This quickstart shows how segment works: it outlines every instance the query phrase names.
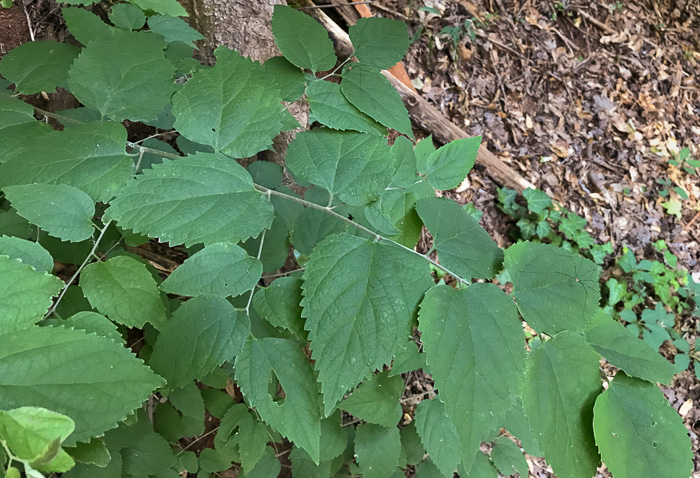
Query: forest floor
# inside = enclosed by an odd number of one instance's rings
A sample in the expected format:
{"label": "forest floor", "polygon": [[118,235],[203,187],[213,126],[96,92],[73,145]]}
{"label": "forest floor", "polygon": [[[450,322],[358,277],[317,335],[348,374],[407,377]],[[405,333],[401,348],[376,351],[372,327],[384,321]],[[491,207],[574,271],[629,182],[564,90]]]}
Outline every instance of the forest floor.
{"label": "forest floor", "polygon": [[[664,239],[669,251],[678,258],[677,269],[685,269],[700,282],[700,170],[674,165],[680,151],[687,147],[691,158],[700,158],[700,2],[693,0],[564,0],[378,0],[369,5],[375,14],[405,21],[414,40],[404,63],[415,88],[447,117],[471,135],[482,135],[487,147],[514,170],[548,194],[557,203],[587,220],[585,229],[598,244],[610,244],[612,252],[604,262],[604,279],[621,276],[617,260],[627,247],[638,260],[665,261],[653,243]],[[477,166],[458,190],[449,194],[463,204],[471,202],[483,213],[481,224],[503,248],[513,243],[519,230],[517,220],[499,208],[499,189],[484,168]],[[48,0],[36,0],[34,12],[20,5],[0,10],[0,56],[36,35],[61,40],[62,29],[51,24],[57,13]],[[691,359],[689,369],[677,375],[671,386],[662,389],[689,429],[696,457],[695,470],[700,478],[700,385]],[[687,313],[677,315],[674,328],[693,351],[700,324]],[[409,393],[423,393],[431,384],[423,373],[407,376]],[[553,477],[550,469],[538,458],[529,458],[530,477]],[[661,350],[671,359],[682,352],[668,341]],[[649,293],[641,307],[652,308],[658,298]],[[611,476],[602,468],[599,476]]]}

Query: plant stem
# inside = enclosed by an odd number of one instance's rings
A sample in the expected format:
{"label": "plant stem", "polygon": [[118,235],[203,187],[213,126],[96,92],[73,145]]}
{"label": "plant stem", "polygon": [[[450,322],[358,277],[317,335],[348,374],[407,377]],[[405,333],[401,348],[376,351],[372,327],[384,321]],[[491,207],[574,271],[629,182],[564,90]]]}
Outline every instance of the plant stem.
{"label": "plant stem", "polygon": [[[426,260],[434,266],[453,277],[459,282],[466,285],[470,285],[470,282],[431,259],[426,255],[420,253],[397,242],[383,236],[351,220],[344,216],[333,211],[331,207],[326,207],[255,184],[256,189],[269,196],[275,196],[304,205],[324,212],[338,219],[343,221],[373,237],[377,241],[383,241],[392,243],[397,246]],[[165,158],[176,159],[181,159],[183,156],[142,146],[136,143],[127,141],[127,147],[138,150],[141,155],[146,152],[159,155]],[[36,112],[45,116],[60,120],[64,120],[75,123],[83,123],[77,120],[52,113],[34,107]],[[245,309],[248,313],[250,302],[252,299],[252,293],[248,305]],[[56,309],[53,306],[46,317]],[[347,61],[342,63],[336,69],[341,68]],[[80,268],[76,274],[80,272]]]}
{"label": "plant stem", "polygon": [[322,81],[326,79],[331,76],[335,75],[342,67],[352,59],[354,55],[354,50],[353,53],[348,56],[348,57],[329,73],[325,76],[319,79],[318,80],[318,81]]}
{"label": "plant stem", "polygon": [[63,298],[69,287],[81,272],[88,264],[93,257],[99,245],[112,221],[108,221],[104,226],[90,251],[83,262],[65,285],[56,301],[45,315],[44,318],[45,319],[52,315],[55,311]]}
{"label": "plant stem", "polygon": [[[265,237],[266,229],[264,229],[262,233],[258,251],[256,259],[260,260],[262,253]],[[251,289],[249,298],[247,304],[245,308],[246,315],[250,316],[249,315],[250,304],[251,305],[255,290],[255,285]]]}
{"label": "plant stem", "polygon": [[322,211],[360,230],[375,239],[375,241],[383,241],[392,243],[397,246],[426,260],[434,266],[453,277],[458,281],[466,285],[470,285],[470,282],[426,256],[402,244],[385,237],[369,229],[334,211],[330,208],[326,207],[286,194],[273,190],[264,187],[256,184],[256,189],[268,195],[276,196],[291,201],[296,202],[305,206]]}

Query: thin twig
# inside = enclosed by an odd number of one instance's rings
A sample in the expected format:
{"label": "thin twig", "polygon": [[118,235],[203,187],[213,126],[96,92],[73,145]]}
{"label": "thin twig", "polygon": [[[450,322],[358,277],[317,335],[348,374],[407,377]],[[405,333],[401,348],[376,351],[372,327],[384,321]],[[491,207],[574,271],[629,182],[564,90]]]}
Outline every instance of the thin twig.
{"label": "thin twig", "polygon": [[356,2],[352,2],[335,4],[325,5],[315,5],[297,8],[300,10],[315,9],[334,8],[338,6],[351,6],[365,4],[373,4],[375,1],[360,1]]}
{"label": "thin twig", "polygon": [[83,124],[83,122],[79,120],[58,114],[47,111],[37,107],[33,105],[33,108],[36,113],[48,118],[52,118],[57,120],[63,123],[79,124]]}
{"label": "thin twig", "polygon": [[319,79],[318,81],[322,81],[333,75],[337,74],[338,71],[353,58],[352,54],[342,62],[329,73],[325,76]]}
{"label": "thin twig", "polygon": [[409,18],[405,15],[388,8],[378,3],[376,3],[372,5],[372,7],[377,9],[389,14],[397,17],[405,21]]}
{"label": "thin twig", "polygon": [[23,1],[22,3],[25,15],[26,16],[28,29],[30,36],[31,41],[34,42],[35,40],[35,33],[33,29],[31,24],[31,20],[28,12],[26,4]]}
{"label": "thin twig", "polygon": [[202,440],[204,438],[212,434],[213,433],[217,432],[220,427],[217,426],[217,427],[202,435],[189,444],[184,448],[176,455],[179,455],[183,453],[183,452],[187,450],[195,444]]}
{"label": "thin twig", "polygon": [[[256,259],[259,261],[261,257],[265,238],[266,229],[263,229]],[[249,316],[249,312],[250,306],[252,302],[255,290],[255,286],[251,288],[249,299],[245,308],[246,315]],[[269,194],[267,194],[269,202]]]}
{"label": "thin twig", "polygon": [[293,270],[276,274],[264,275],[263,274],[262,279],[266,279],[280,277],[287,276],[293,273],[297,272],[301,272],[305,270],[305,268],[301,268]]}
{"label": "thin twig", "polygon": [[426,256],[404,245],[383,236],[326,207],[292,196],[255,184],[256,189],[266,194],[277,196],[303,205],[312,208],[322,211],[338,219],[349,224],[359,230],[369,235],[377,241],[383,241],[391,243],[401,248],[426,260],[434,266],[453,277],[458,281],[466,285],[470,285],[470,282]]}
{"label": "thin twig", "polygon": [[104,226],[94,244],[91,250],[83,262],[65,285],[56,301],[45,315],[44,320],[54,313],[64,296],[70,286],[81,272],[88,264],[93,257],[99,245],[112,221],[108,221]]}

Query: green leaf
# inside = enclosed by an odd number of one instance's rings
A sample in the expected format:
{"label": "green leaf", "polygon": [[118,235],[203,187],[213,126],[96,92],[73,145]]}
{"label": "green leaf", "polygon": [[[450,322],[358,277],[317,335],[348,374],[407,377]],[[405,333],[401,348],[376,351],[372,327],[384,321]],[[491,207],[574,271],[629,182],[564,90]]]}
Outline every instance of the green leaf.
{"label": "green leaf", "polygon": [[3,187],[3,191],[8,199],[19,214],[53,236],[66,241],[79,242],[91,238],[95,229],[91,221],[95,213],[95,204],[89,195],[77,188],[62,184],[27,184]]}
{"label": "green leaf", "polygon": [[3,236],[0,236],[0,255],[4,255],[8,256],[12,259],[17,259],[22,263],[30,265],[39,272],[46,272],[51,273],[54,266],[54,262],[49,252],[38,243],[15,237]]}
{"label": "green leaf", "polygon": [[145,11],[151,10],[162,15],[166,15],[172,17],[180,17],[182,16],[187,17],[188,15],[187,11],[183,8],[177,0],[130,0],[128,1]]}
{"label": "green leaf", "polygon": [[[127,119],[135,121],[148,121],[154,119],[167,105],[173,90],[173,77],[175,68],[164,56],[165,42],[159,36],[146,32],[133,32],[115,29],[102,41],[89,42],[75,61],[69,72],[69,82],[70,90],[83,105],[98,110],[102,115],[117,121]],[[109,58],[109,62],[105,62],[104,58]]]}
{"label": "green leaf", "polygon": [[282,277],[277,279],[268,287],[257,292],[254,296],[252,305],[255,311],[272,325],[287,329],[300,338],[306,338],[302,316],[302,309],[300,303],[302,299],[302,279],[290,277]]}
{"label": "green leaf", "polygon": [[193,451],[189,450],[184,450],[186,451],[179,452],[178,457],[179,469],[186,471],[189,473],[196,474],[199,469],[199,459]]}
{"label": "green leaf", "polygon": [[425,354],[418,351],[417,345],[412,338],[401,346],[395,354],[391,369],[389,372],[389,377],[420,369],[427,369],[427,365],[425,359]]}
{"label": "green leaf", "polygon": [[437,189],[446,190],[454,188],[460,185],[474,165],[476,160],[477,154],[481,141],[481,135],[476,137],[460,139],[451,142],[434,151],[427,159],[424,166],[419,168],[419,172],[425,176],[430,185]]}
{"label": "green leaf", "polygon": [[106,213],[107,219],[115,219],[121,226],[152,237],[158,237],[161,241],[189,246],[199,243],[236,242],[258,234],[264,229],[270,227],[273,219],[273,208],[263,195],[256,190],[247,171],[234,161],[219,154],[200,153],[180,160],[163,162],[146,171],[121,190]]}
{"label": "green leaf", "polygon": [[577,478],[589,478],[594,475],[600,461],[594,443],[592,426],[594,401],[602,389],[599,371],[599,357],[580,335],[564,330],[531,352],[522,395],[523,406],[541,450],[556,475]]}
{"label": "green leaf", "polygon": [[281,186],[283,179],[283,168],[278,164],[272,162],[259,160],[261,161],[255,161],[248,166],[247,169],[254,183],[271,189],[276,189]]}
{"label": "green leaf", "polygon": [[145,475],[153,475],[167,470],[177,462],[167,441],[159,435],[149,429],[147,433],[134,437],[134,441],[129,443],[128,446],[121,451],[123,466],[123,475],[129,476],[134,475],[144,476]]}
{"label": "green leaf", "polygon": [[[317,390],[316,379],[307,358],[297,344],[285,339],[274,338],[250,339],[241,353],[237,356],[235,365],[236,381],[245,397],[258,412],[263,420],[308,453],[316,464],[320,461],[320,439],[321,399]],[[271,396],[268,390],[269,381],[271,376],[276,376],[285,393],[283,402],[275,401],[275,397]]]}
{"label": "green leaf", "polygon": [[76,46],[52,41],[34,41],[25,43],[13,49],[3,57],[0,63],[0,72],[5,78],[14,83],[17,92],[27,95],[43,92],[52,93],[68,79],[68,70],[80,51]]}
{"label": "green leaf", "polygon": [[248,410],[247,406],[243,404],[236,404],[228,410],[222,419],[215,440],[216,449],[224,448],[237,450],[243,470],[248,471],[254,468],[265,452],[267,442],[271,439],[266,425],[254,418]]}
{"label": "green leaf", "polygon": [[595,323],[593,327],[586,331],[586,341],[611,364],[623,370],[628,374],[648,381],[669,384],[675,373],[674,366],[663,357],[647,343],[640,339],[617,321],[610,319],[600,323]]}
{"label": "green leaf", "polygon": [[187,296],[194,296],[202,294],[224,297],[239,295],[254,288],[262,274],[262,263],[258,260],[247,255],[245,251],[239,246],[231,243],[218,243],[207,246],[184,261],[161,285],[161,290],[169,293]]}
{"label": "green leaf", "polygon": [[[32,106],[24,102],[14,98],[0,98],[0,129],[4,129],[16,125],[38,123],[33,116],[34,112]],[[0,159],[0,163],[5,160]]]}
{"label": "green leaf", "polygon": [[304,208],[296,218],[291,233],[291,241],[297,251],[303,254],[310,255],[317,244],[327,237],[331,235],[347,231],[349,227],[348,224],[319,210],[308,208]]}
{"label": "green leaf", "polygon": [[302,70],[299,69],[282,56],[278,56],[271,58],[264,62],[263,69],[266,73],[277,85],[280,90],[282,100],[290,102],[298,100],[304,94],[306,87],[306,78]]}
{"label": "green leaf", "polygon": [[283,267],[289,255],[289,232],[285,220],[281,215],[280,211],[276,211],[272,225],[265,233],[261,251],[260,245],[263,238],[261,234],[254,238],[250,238],[241,244],[244,250],[251,256],[256,256],[260,252],[260,260],[263,272],[273,272]]}
{"label": "green leaf", "polygon": [[391,152],[395,159],[394,164],[394,174],[392,180],[392,186],[403,188],[410,188],[414,186],[419,179],[417,176],[417,161],[412,142],[407,138],[403,136],[398,136],[394,141]]}
{"label": "green leaf", "polygon": [[146,323],[150,323],[159,329],[166,323],[166,312],[155,280],[144,264],[128,256],[116,256],[104,262],[96,262],[85,267],[80,276],[80,284],[86,297],[92,306],[115,322],[131,327],[142,327]]}
{"label": "green leaf", "polygon": [[242,478],[264,478],[275,477],[279,475],[281,468],[281,464],[279,460],[275,455],[275,451],[271,447],[266,447],[264,455],[256,465],[254,469],[242,475],[238,475]]}
{"label": "green leaf", "polygon": [[110,20],[115,26],[131,30],[137,30],[143,27],[146,21],[146,17],[141,9],[134,5],[128,4],[117,4],[112,6],[109,16]]}
{"label": "green leaf", "polygon": [[513,396],[519,392],[525,363],[524,339],[521,324],[512,300],[494,284],[473,284],[463,291],[444,286],[438,286],[428,291],[420,306],[419,329],[422,333],[424,352],[441,399],[445,404],[445,412],[457,429],[461,448],[461,458],[465,468],[470,469],[480,444],[502,419],[510,405]]}
{"label": "green leaf", "polygon": [[342,415],[341,410],[337,410],[328,417],[321,420],[321,440],[320,457],[321,461],[331,460],[342,455],[346,448],[348,443],[348,436],[345,429],[341,427]]}
{"label": "green leaf", "polygon": [[675,215],[678,219],[682,219],[682,202],[676,198],[672,197],[667,201],[661,204],[664,209],[666,209],[667,214],[671,215]]}
{"label": "green leaf", "polygon": [[10,409],[19,406],[34,406],[43,407],[68,416],[75,422],[75,430],[65,442],[66,446],[72,446],[79,441],[86,441],[114,427],[130,412],[141,405],[153,390],[163,384],[163,380],[157,376],[123,346],[105,338],[78,330],[48,327],[33,327],[2,335],[3,346],[0,350],[0,409]]}
{"label": "green leaf", "polygon": [[518,473],[521,478],[526,478],[529,476],[527,460],[517,445],[509,438],[502,436],[497,439],[491,452],[491,458],[501,474],[507,476]]}
{"label": "green leaf", "polygon": [[124,343],[124,340],[116,325],[103,316],[94,312],[86,311],[81,311],[62,321],[57,324],[70,328],[83,330],[89,333],[94,333],[100,336],[108,338],[116,342]]}
{"label": "green leaf", "polygon": [[394,225],[398,230],[397,234],[387,237],[410,248],[414,248],[420,238],[423,224],[416,210],[415,206],[417,201],[422,198],[433,198],[436,191],[426,183],[421,181],[408,189],[390,189],[383,194],[380,200],[382,211],[389,216]]}
{"label": "green leaf", "polygon": [[399,431],[396,427],[387,428],[372,424],[363,424],[357,428],[355,439],[355,455],[363,478],[385,478],[391,476],[399,464],[399,459],[401,451],[401,445]]}
{"label": "green leaf", "polygon": [[231,457],[224,452],[216,449],[206,448],[199,454],[199,460],[200,472],[205,473],[215,473],[226,470],[231,467],[232,461]]}
{"label": "green leaf", "polygon": [[6,211],[0,211],[0,234],[7,235],[13,237],[17,237],[25,239],[31,237],[32,233],[32,228],[28,221],[17,214],[14,209],[11,208]]}
{"label": "green leaf", "polygon": [[193,42],[206,38],[196,30],[191,27],[182,19],[161,15],[155,15],[148,18],[148,26],[151,31],[160,35],[164,38],[166,42],[182,42],[195,49],[196,47]]}
{"label": "green leaf", "polygon": [[416,158],[416,166],[417,170],[421,171],[426,169],[427,165],[427,161],[430,156],[436,151],[433,141],[432,135],[429,136],[417,142],[414,149],[414,153]]}
{"label": "green leaf", "polygon": [[322,187],[349,205],[363,205],[375,200],[390,182],[392,172],[388,160],[389,149],[383,136],[349,132],[341,132],[323,129],[300,132],[290,144],[287,152],[286,163],[291,173],[303,180]]}
{"label": "green leaf", "polygon": [[530,455],[539,457],[543,455],[535,438],[528,420],[523,409],[521,397],[516,397],[515,401],[507,413],[499,428],[504,428],[521,441],[523,449]]}
{"label": "green leaf", "polygon": [[111,33],[114,29],[106,24],[96,15],[82,8],[70,7],[62,8],[62,15],[70,32],[75,38],[79,42],[84,45],[93,40],[99,40],[109,38]]}
{"label": "green leaf", "polygon": [[51,305],[51,298],[59,293],[65,284],[58,278],[49,274],[35,270],[32,266],[10,258],[4,255],[0,255],[0,277],[2,277],[3,287],[0,291],[0,330],[8,332],[29,327],[43,318],[44,314]]}
{"label": "green leaf", "polygon": [[168,398],[171,404],[182,413],[182,420],[185,436],[197,436],[204,433],[205,421],[205,408],[202,396],[194,381],[186,384],[182,387],[172,391],[168,394]]}
{"label": "green leaf", "polygon": [[276,44],[286,59],[298,67],[308,69],[314,72],[333,69],[337,60],[334,48],[326,30],[310,16],[285,5],[275,5],[271,25]]}
{"label": "green leaf", "polygon": [[513,283],[515,298],[520,312],[531,327],[538,331],[552,335],[563,330],[582,331],[598,309],[600,298],[600,287],[598,283],[601,268],[588,259],[583,258],[572,252],[547,244],[523,242],[512,246],[506,250],[505,265]]}
{"label": "green leaf", "polygon": [[416,431],[415,420],[407,426],[400,429],[400,435],[402,447],[402,456],[405,456],[408,464],[415,465],[422,461],[425,454],[424,446],[422,445],[420,437]]}
{"label": "green leaf", "polygon": [[110,463],[111,458],[110,453],[105,444],[104,440],[99,438],[94,438],[86,443],[78,443],[73,447],[66,447],[65,450],[77,463],[92,464],[104,468]]}
{"label": "green leaf", "polygon": [[400,21],[383,18],[362,18],[349,28],[349,35],[355,50],[355,54],[361,62],[382,69],[387,69],[393,66],[403,58],[410,45],[406,24]]}
{"label": "green leaf", "polygon": [[387,427],[396,426],[401,419],[402,411],[399,401],[405,386],[403,380],[400,376],[388,377],[388,371],[373,375],[354,390],[352,394],[341,402],[338,407],[365,421]]}
{"label": "green leaf", "polygon": [[380,200],[372,203],[364,207],[363,212],[364,217],[375,230],[380,233],[389,237],[397,236],[400,232],[395,225],[391,222],[391,217],[382,210],[381,197]]}
{"label": "green leaf", "polygon": [[596,442],[606,465],[616,478],[649,477],[663,476],[669,478],[684,478],[693,473],[693,454],[687,430],[681,418],[668,402],[658,387],[650,383],[626,376],[623,372],[618,372],[608,388],[595,402],[593,424]]}
{"label": "green leaf", "polygon": [[499,474],[489,458],[489,456],[479,451],[469,472],[465,471],[463,466],[460,466],[459,473],[459,477],[476,478],[497,478]]}
{"label": "green leaf", "polygon": [[480,227],[477,221],[455,202],[446,198],[430,198],[418,201],[416,205],[417,212],[434,238],[434,246],[437,250],[440,264],[466,279],[473,277],[490,279],[497,273],[501,266],[503,258],[503,252],[484,229]]}
{"label": "green leaf", "polygon": [[527,203],[528,210],[536,214],[540,214],[541,213],[552,206],[552,201],[549,197],[543,190],[529,188],[523,191],[523,197],[526,199]]}
{"label": "green leaf", "polygon": [[[416,466],[416,470],[415,475],[416,478],[441,478],[444,476],[433,462],[429,458],[428,460],[423,461]],[[454,475],[450,472],[450,476]]]}
{"label": "green leaf", "polygon": [[586,220],[574,213],[567,211],[566,217],[562,217],[561,222],[559,226],[559,230],[572,240],[576,238],[586,225]]}
{"label": "green leaf", "polygon": [[181,416],[180,415],[173,405],[167,402],[156,404],[154,420],[154,430],[169,442],[176,442],[185,435]]}
{"label": "green leaf", "polygon": [[127,137],[126,130],[120,123],[89,123],[68,128],[63,131],[54,131],[40,135],[14,149],[0,166],[0,189],[8,186],[37,183],[50,184],[64,184],[76,187],[86,193],[96,201],[108,202],[133,174],[134,169],[133,162],[127,157],[124,149]]}
{"label": "green leaf", "polygon": [[[330,237],[316,247],[305,269],[302,307],[317,369],[324,397],[325,409],[328,413],[348,389],[353,387],[377,368],[390,363],[393,354],[410,333],[410,321],[423,294],[432,284],[425,261],[394,245],[378,243],[345,234],[339,234]],[[403,279],[398,282],[394,281],[398,277]]]}
{"label": "green leaf", "polygon": [[338,130],[353,130],[365,133],[386,134],[386,129],[369,117],[360,111],[347,100],[341,91],[340,85],[326,81],[313,81],[307,88],[307,99],[312,112],[315,119],[326,126]]}
{"label": "green leaf", "polygon": [[246,158],[271,146],[273,138],[282,130],[283,108],[279,91],[275,83],[269,81],[262,66],[248,58],[244,58],[236,51],[220,47],[215,50],[217,62],[213,68],[198,70],[173,98],[173,114],[176,118],[175,127],[182,135],[193,142],[210,145],[215,149],[237,158]]}
{"label": "green leaf", "polygon": [[371,66],[354,63],[345,68],[341,85],[341,90],[349,102],[362,112],[381,124],[413,138],[411,123],[406,109],[399,95],[388,80],[381,74],[379,70]]}
{"label": "green leaf", "polygon": [[184,303],[174,312],[172,317],[163,327],[154,346],[149,365],[167,380],[169,388],[174,389],[182,386],[194,379],[202,379],[225,361],[230,360],[241,351],[250,332],[250,321],[243,312],[237,311],[225,298],[208,296],[198,296]]}
{"label": "green leaf", "polygon": [[446,415],[445,406],[437,397],[431,400],[422,400],[415,409],[415,423],[416,429],[426,450],[430,455],[433,462],[438,468],[443,476],[451,477],[460,463],[460,453],[459,440],[455,426]]}
{"label": "green leaf", "polygon": [[292,463],[292,477],[317,478],[327,478],[332,476],[331,470],[332,462],[330,461],[322,461],[317,465],[313,462],[308,454],[303,450],[297,447],[293,447],[289,456]]}
{"label": "green leaf", "polygon": [[15,456],[31,464],[32,468],[43,471],[60,472],[65,472],[75,464],[73,460],[61,447],[61,443],[73,432],[75,425],[72,419],[66,416],[44,408],[34,407],[23,407],[0,412],[0,438]]}

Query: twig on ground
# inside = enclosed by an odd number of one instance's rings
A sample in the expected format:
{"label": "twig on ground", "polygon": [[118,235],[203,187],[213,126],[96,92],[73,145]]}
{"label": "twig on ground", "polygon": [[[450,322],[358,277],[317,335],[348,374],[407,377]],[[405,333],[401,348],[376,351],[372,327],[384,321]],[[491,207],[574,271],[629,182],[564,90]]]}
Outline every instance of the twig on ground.
{"label": "twig on ground", "polygon": [[351,2],[339,4],[320,5],[316,5],[301,7],[297,8],[300,10],[314,9],[333,8],[337,6],[350,6],[366,4],[373,4],[375,1],[359,1],[357,2]]}
{"label": "twig on ground", "polygon": [[28,29],[30,36],[31,41],[34,42],[35,40],[35,32],[32,26],[31,17],[30,19],[29,13],[27,9],[27,7],[22,1],[23,8],[27,22]]}

